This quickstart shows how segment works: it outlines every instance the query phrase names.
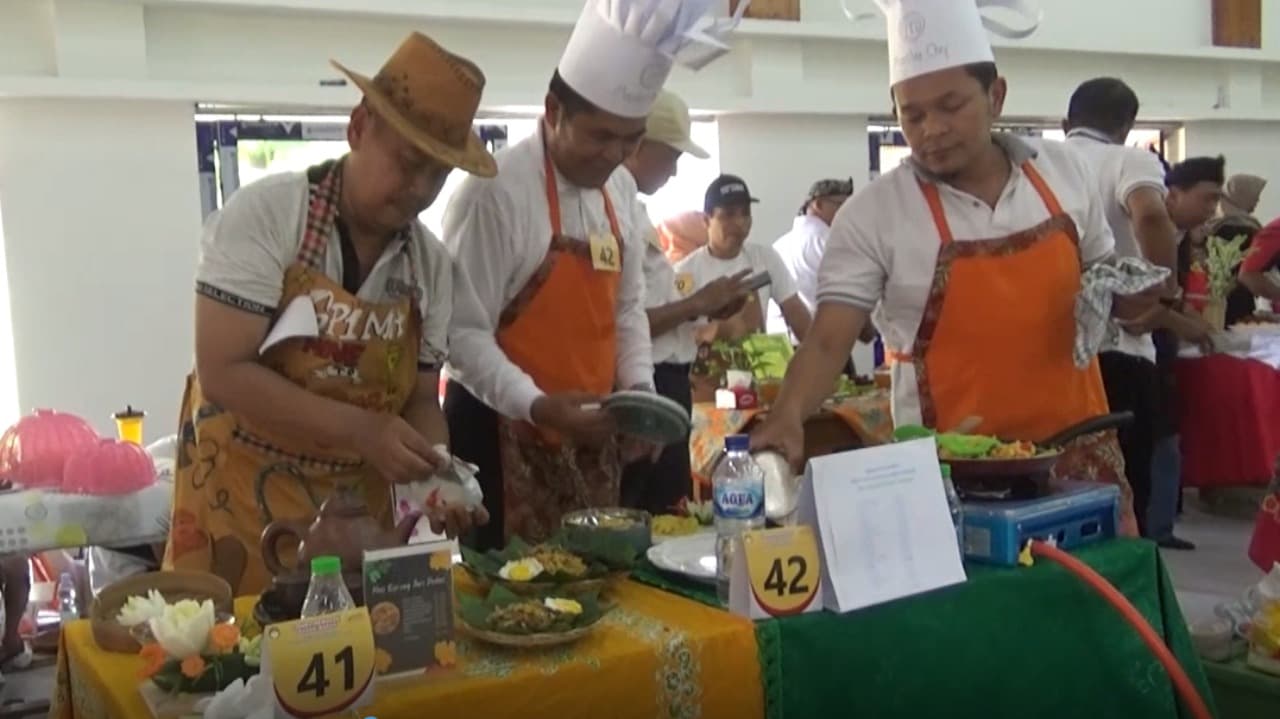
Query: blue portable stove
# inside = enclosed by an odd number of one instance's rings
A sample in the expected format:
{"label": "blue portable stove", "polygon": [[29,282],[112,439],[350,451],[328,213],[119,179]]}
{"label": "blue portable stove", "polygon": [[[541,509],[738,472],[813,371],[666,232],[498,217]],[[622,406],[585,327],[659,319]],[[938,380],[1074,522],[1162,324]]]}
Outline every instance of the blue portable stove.
{"label": "blue portable stove", "polygon": [[1045,496],[1010,500],[985,500],[969,499],[963,502],[964,518],[964,552],[966,559],[982,563],[1012,566],[1017,564],[1018,554],[1029,539],[1053,539],[1059,548],[1072,549],[1115,538],[1118,524],[1119,489],[1114,485],[1081,481],[1057,481],[1050,483]]}

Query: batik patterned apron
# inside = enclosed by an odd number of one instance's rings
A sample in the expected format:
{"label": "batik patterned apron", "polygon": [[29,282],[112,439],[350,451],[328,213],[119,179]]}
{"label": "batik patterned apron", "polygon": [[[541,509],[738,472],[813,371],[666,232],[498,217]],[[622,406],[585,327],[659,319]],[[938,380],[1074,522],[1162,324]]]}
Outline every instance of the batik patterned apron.
{"label": "batik patterned apron", "polygon": [[[891,352],[892,360],[913,362],[922,417],[926,426],[948,428],[973,415],[983,420],[975,432],[1040,442],[1074,423],[1109,412],[1097,358],[1084,371],[1074,367],[1072,349],[1075,332],[1074,303],[1081,285],[1082,266],[1077,228],[1030,160],[1020,166],[1051,215],[1044,223],[1008,236],[970,241],[955,241],[935,184],[920,182],[941,243],[929,297],[911,352]],[[1131,491],[1125,478],[1123,458],[1114,431],[1087,436],[1071,443],[1054,470],[1056,475],[1094,479],[1121,487],[1121,521],[1123,533],[1137,535]]]}
{"label": "batik patterned apron", "polygon": [[[309,520],[338,483],[360,484],[373,515],[385,523],[390,522],[390,489],[358,457],[256,426],[206,401],[195,373],[188,378],[182,406],[171,530],[164,567],[212,572],[228,581],[238,596],[262,592],[271,580],[261,558],[259,538],[265,526],[274,520]],[[267,349],[260,362],[312,393],[378,412],[400,414],[415,387],[421,320],[413,269],[397,300],[379,303],[361,300],[324,274],[325,256],[337,216],[342,180],[341,160],[311,169],[308,214],[296,261],[287,269],[275,320],[296,297],[310,297],[319,320],[319,337],[287,339]]]}

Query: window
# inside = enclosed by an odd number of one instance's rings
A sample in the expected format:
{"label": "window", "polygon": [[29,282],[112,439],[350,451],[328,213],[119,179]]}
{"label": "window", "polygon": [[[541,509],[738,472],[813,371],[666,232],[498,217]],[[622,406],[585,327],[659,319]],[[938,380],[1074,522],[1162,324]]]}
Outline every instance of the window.
{"label": "window", "polygon": [[[339,139],[345,127],[345,118],[329,116],[317,117],[287,117],[288,130],[294,135],[292,124],[309,127],[317,139],[256,139],[243,132],[236,142],[238,182],[233,187],[247,184],[267,175],[287,171],[301,171],[312,165],[341,156],[348,148],[345,140]],[[678,173],[658,192],[644,200],[652,221],[656,224],[667,218],[685,211],[701,209],[704,190],[720,172],[718,153],[718,128],[714,120],[700,120],[693,123],[692,138],[711,155],[705,160],[686,155],[681,158]],[[436,201],[419,217],[436,236],[441,236],[444,211],[453,193],[466,176],[466,172],[452,172]],[[507,144],[514,144],[534,135],[538,126],[538,118],[484,119],[485,124],[503,125],[507,130]],[[197,121],[235,120],[231,117],[198,116]],[[263,117],[262,120],[273,121],[280,118]]]}

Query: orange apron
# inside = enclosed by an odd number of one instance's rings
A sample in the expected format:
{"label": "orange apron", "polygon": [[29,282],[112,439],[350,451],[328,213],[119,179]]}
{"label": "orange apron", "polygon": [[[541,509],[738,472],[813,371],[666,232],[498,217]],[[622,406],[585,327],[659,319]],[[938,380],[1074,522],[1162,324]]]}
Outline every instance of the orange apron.
{"label": "orange apron", "polygon": [[[948,429],[971,415],[983,418],[978,433],[1040,442],[1072,424],[1109,411],[1097,358],[1084,371],[1075,368],[1072,351],[1075,332],[1074,303],[1081,286],[1082,268],[1076,226],[1030,161],[1020,166],[1050,213],[1048,221],[1006,237],[955,242],[936,185],[920,182],[941,241],[931,290],[911,353],[895,353],[895,360],[913,362],[924,425]],[[1119,484],[1121,490],[1122,531],[1135,536],[1137,529],[1122,456],[1114,431],[1085,437],[1069,445],[1054,474]]]}
{"label": "orange apron", "polygon": [[[360,458],[278,436],[206,401],[196,375],[188,376],[181,413],[171,529],[164,560],[165,569],[186,569],[215,573],[229,582],[236,596],[261,593],[271,581],[260,553],[260,534],[272,520],[309,520],[338,483],[361,486],[373,514],[386,524],[390,522],[390,490],[385,481],[368,471]],[[375,411],[399,414],[416,386],[420,317],[417,299],[408,293],[394,302],[376,303],[363,301],[323,274],[325,256],[338,209],[342,177],[341,160],[311,169],[310,207],[297,260],[286,270],[276,320],[295,297],[310,296],[321,322],[319,338],[290,338],[268,349],[260,362],[313,393]],[[412,276],[406,287],[418,287]]]}
{"label": "orange apron", "polygon": [[[603,202],[618,255],[616,271],[596,269],[590,242],[563,235],[555,171],[543,140],[544,178],[551,230],[550,246],[540,266],[500,315],[496,341],[510,360],[528,374],[543,392],[583,391],[605,396],[614,390],[617,356],[616,307],[621,275],[622,233],[608,193],[602,188]],[[519,536],[528,541],[543,541],[558,529],[562,513],[591,506],[615,506],[619,501],[621,469],[616,441],[598,449],[578,448],[549,430],[499,415],[498,424],[505,539]]]}

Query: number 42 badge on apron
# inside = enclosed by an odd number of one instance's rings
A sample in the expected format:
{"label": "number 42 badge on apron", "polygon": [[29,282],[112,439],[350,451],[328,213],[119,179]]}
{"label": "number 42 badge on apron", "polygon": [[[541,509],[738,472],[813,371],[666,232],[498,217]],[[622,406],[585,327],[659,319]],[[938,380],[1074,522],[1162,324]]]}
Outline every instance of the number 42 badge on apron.
{"label": "number 42 badge on apron", "polygon": [[598,271],[615,272],[621,272],[621,252],[617,238],[611,233],[590,234],[589,243],[593,267]]}

